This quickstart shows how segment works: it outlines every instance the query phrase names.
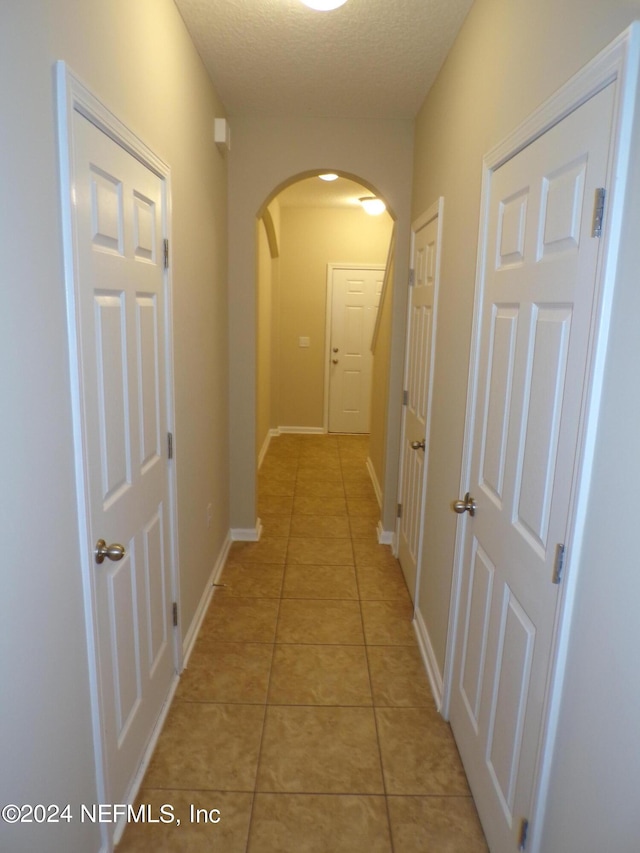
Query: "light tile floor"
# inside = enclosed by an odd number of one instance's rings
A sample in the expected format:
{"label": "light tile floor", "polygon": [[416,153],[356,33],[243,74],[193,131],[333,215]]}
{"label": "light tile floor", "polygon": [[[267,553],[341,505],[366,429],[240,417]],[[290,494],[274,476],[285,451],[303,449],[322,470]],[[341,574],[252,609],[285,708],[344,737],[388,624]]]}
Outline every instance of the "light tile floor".
{"label": "light tile floor", "polygon": [[[133,851],[217,851],[221,853],[475,853],[488,851],[450,728],[436,712],[411,625],[411,605],[400,568],[387,546],[378,546],[375,531],[379,510],[365,464],[369,439],[355,436],[283,436],[273,439],[259,476],[259,514],[265,527],[260,543],[234,543],[221,579],[227,587],[215,593],[139,794],[139,803],[151,804],[156,815],[163,804],[169,804],[182,824],[130,824],[117,851]],[[221,813],[218,824],[191,821],[192,808]]]}

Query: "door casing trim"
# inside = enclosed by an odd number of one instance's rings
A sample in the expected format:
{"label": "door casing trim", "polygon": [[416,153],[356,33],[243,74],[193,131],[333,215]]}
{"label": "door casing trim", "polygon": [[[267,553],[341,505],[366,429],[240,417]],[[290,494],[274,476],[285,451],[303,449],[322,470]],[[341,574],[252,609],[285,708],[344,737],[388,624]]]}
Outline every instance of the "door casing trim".
{"label": "door casing trim", "polygon": [[[547,684],[543,724],[538,751],[529,824],[529,853],[540,853],[546,806],[546,798],[557,731],[573,609],[577,585],[603,381],[605,360],[620,241],[624,203],[629,164],[640,54],[640,23],[635,22],[534,112],[503,141],[485,155],[483,165],[475,291],[463,452],[459,494],[465,493],[471,478],[471,451],[474,426],[473,419],[478,383],[478,361],[491,180],[493,172],[611,83],[616,87],[607,182],[608,192],[605,225],[597,263],[593,323],[586,374],[588,391],[583,402],[576,471],[571,493],[565,572],[558,599],[549,679]],[[456,534],[441,713],[448,720],[454,675],[455,645],[461,596],[465,533],[468,517],[459,516]]]}

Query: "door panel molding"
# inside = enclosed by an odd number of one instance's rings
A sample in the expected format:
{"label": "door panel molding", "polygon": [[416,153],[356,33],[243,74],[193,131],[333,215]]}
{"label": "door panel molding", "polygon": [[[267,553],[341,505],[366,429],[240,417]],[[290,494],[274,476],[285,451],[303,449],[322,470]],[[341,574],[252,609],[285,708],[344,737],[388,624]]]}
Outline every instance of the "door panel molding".
{"label": "door panel molding", "polygon": [[[90,519],[88,460],[82,381],[79,265],[74,223],[75,219],[74,117],[79,114],[160,179],[162,186],[162,237],[170,239],[171,174],[169,166],[111,112],[79,79],[62,60],[55,65],[56,83],[64,272],[66,296],[68,341],[80,562],[84,602],[98,802],[113,802],[106,764],[98,640],[96,585]],[[165,344],[162,352],[151,353],[152,358],[163,359],[165,372],[165,414],[168,431],[174,432],[174,406],[171,283],[171,270],[166,268],[163,272]],[[109,193],[109,177],[102,174],[95,201],[99,208],[97,235],[100,239],[100,251],[119,254],[122,250],[118,224],[118,198]],[[176,477],[174,464],[168,464],[167,515],[169,526],[169,554],[163,555],[169,563],[170,594],[179,602],[176,501]],[[139,198],[136,257],[143,263],[155,260],[149,256],[151,237],[145,207],[146,199]],[[177,683],[175,676],[163,710],[149,739],[140,769],[130,784],[128,796],[133,798],[149,760]],[[163,437],[157,435],[151,411],[147,405],[147,418],[144,439],[151,452],[146,464],[153,466],[154,455],[162,445]],[[102,823],[100,827],[102,850],[110,850],[125,826]],[[174,629],[171,641],[174,668],[179,672],[182,665],[179,631]],[[128,558],[113,575],[121,574],[132,559],[143,558],[127,548]],[[158,646],[158,628],[156,624],[153,637],[146,638],[152,651]],[[141,461],[128,459],[129,468]],[[154,371],[154,363],[147,363],[145,369]],[[147,592],[151,597],[155,592],[148,588]],[[144,401],[153,407],[155,401]],[[124,710],[127,697],[122,697]]]}
{"label": "door panel molding", "polygon": [[[539,853],[545,814],[547,788],[550,775],[570,633],[571,618],[576,590],[604,372],[604,365],[623,214],[638,77],[640,50],[640,24],[634,23],[578,73],[510,135],[485,156],[483,164],[476,278],[460,494],[464,494],[471,479],[471,461],[479,380],[478,374],[484,276],[487,262],[490,191],[493,173],[575,110],[612,83],[615,92],[607,174],[607,206],[596,271],[596,289],[586,371],[587,389],[582,404],[576,468],[570,490],[567,553],[564,578],[559,593],[551,655],[551,670],[545,693],[542,731],[538,749],[529,822],[530,830],[528,849],[533,853]],[[464,617],[464,603],[461,599],[465,540],[468,521],[466,514],[459,518],[457,527],[441,714],[448,720],[454,678],[455,646],[459,619]],[[508,212],[507,234],[497,263],[518,264],[519,237],[527,206],[523,203]],[[549,230],[550,244],[543,250],[570,251],[566,234],[560,244],[551,238],[563,225],[555,220]]]}

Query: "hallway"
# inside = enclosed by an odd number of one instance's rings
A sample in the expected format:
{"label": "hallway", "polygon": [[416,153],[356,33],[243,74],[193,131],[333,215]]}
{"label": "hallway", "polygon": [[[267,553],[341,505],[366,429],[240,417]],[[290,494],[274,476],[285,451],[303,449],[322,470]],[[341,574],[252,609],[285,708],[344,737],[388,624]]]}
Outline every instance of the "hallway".
{"label": "hallway", "polygon": [[[449,726],[436,713],[411,625],[411,606],[401,571],[389,548],[377,544],[375,529],[379,511],[366,466],[368,437],[286,435],[273,439],[259,475],[259,512],[264,528],[260,543],[233,543],[221,581],[226,586],[215,593],[142,786],[137,803],[151,804],[154,816],[168,803],[181,823],[129,824],[118,852],[218,850],[222,853],[418,853],[478,853],[487,849]],[[194,821],[191,808],[220,812],[218,824]]]}

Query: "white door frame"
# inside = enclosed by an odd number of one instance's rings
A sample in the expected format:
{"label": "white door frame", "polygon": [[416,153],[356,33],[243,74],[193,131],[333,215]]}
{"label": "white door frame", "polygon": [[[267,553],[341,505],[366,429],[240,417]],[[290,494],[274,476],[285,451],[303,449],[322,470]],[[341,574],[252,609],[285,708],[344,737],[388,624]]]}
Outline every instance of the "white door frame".
{"label": "white door frame", "polygon": [[[572,485],[567,544],[567,559],[559,594],[551,659],[551,670],[546,692],[543,730],[539,746],[530,823],[529,853],[539,853],[546,805],[546,799],[560,708],[574,602],[577,587],[604,372],[605,359],[620,240],[638,76],[640,49],[640,23],[634,23],[502,142],[484,157],[483,168],[475,295],[463,454],[459,495],[465,494],[471,478],[471,452],[474,427],[473,416],[477,394],[481,312],[484,287],[488,214],[492,173],[607,85],[613,83],[616,87],[608,169],[605,220],[596,273],[596,292],[586,375],[588,388],[582,407],[576,470]],[[454,673],[455,643],[459,613],[467,514],[458,518],[444,677],[442,715],[448,719]]]}
{"label": "white door frame", "polygon": [[[56,63],[57,101],[64,271],[66,297],[77,511],[79,531],[79,544],[88,655],[97,794],[99,802],[110,802],[102,724],[102,700],[99,672],[97,613],[94,566],[92,559],[94,545],[90,538],[88,491],[88,459],[85,441],[79,320],[77,312],[80,285],[73,222],[74,169],[73,164],[74,136],[73,121],[74,113],[79,113],[163,180],[163,237],[170,238],[170,208],[171,192],[169,167],[108,109],[69,69],[62,60]],[[164,270],[166,343],[164,355],[166,373],[167,429],[174,432],[174,409],[171,268]],[[170,544],[170,575],[173,600],[179,602],[179,580],[177,534],[176,475],[174,463],[168,465],[168,513]],[[132,786],[131,797],[141,780],[143,768],[148,762],[168,707],[168,701],[153,735],[139,773]],[[176,674],[171,692],[177,684],[177,673],[182,669],[182,652],[179,627],[173,630],[173,651]],[[102,849],[111,850],[113,826],[101,823]]]}
{"label": "white door frame", "polygon": [[333,274],[336,269],[373,270],[378,270],[382,271],[386,269],[385,264],[349,263],[342,263],[332,262],[327,264],[326,314],[325,319],[325,362],[324,385],[324,406],[323,433],[329,433],[329,402],[330,396],[329,391],[330,379],[331,345],[333,293]]}
{"label": "white door frame", "polygon": [[[436,244],[436,265],[434,277],[434,300],[432,320],[429,385],[425,434],[424,467],[421,490],[421,504],[423,512],[426,496],[431,425],[431,416],[435,362],[438,304],[440,279],[444,198],[442,196],[412,222],[410,240],[410,274],[412,282],[415,274],[414,261],[416,233],[434,219],[438,219]],[[420,524],[419,540],[416,558],[416,580],[413,592],[414,617],[418,608],[418,592],[420,584],[424,531],[424,511]],[[401,423],[401,451],[398,472],[398,504],[402,504],[405,452],[404,437],[406,418],[406,407],[403,403]],[[411,299],[409,297],[407,304],[404,346],[405,350],[405,358],[403,380],[403,388],[406,393],[410,351],[409,344]],[[400,529],[401,519],[397,518],[394,534],[393,553],[397,557],[399,552]]]}

